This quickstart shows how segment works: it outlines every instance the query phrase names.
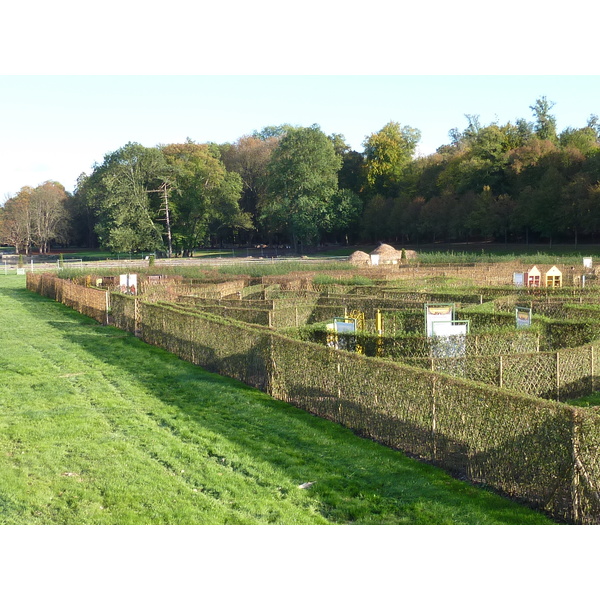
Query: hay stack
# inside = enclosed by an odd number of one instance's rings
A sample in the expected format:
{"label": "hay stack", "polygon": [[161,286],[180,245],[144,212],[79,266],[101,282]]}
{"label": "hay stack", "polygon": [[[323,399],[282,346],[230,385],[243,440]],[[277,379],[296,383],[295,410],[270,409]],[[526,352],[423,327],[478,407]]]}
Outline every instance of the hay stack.
{"label": "hay stack", "polygon": [[[380,244],[370,255],[379,255],[379,264],[400,264],[402,259],[402,251],[396,249],[390,245],[386,244]],[[417,253],[412,250],[405,250],[405,256],[407,260],[413,259],[417,257]]]}
{"label": "hay stack", "polygon": [[400,252],[398,251],[390,245],[381,243],[371,254],[378,254],[382,256],[385,255],[392,254],[396,254],[396,253],[400,254]]}
{"label": "hay stack", "polygon": [[362,251],[356,251],[350,255],[349,260],[350,263],[356,265],[370,265],[370,256],[366,253]]}

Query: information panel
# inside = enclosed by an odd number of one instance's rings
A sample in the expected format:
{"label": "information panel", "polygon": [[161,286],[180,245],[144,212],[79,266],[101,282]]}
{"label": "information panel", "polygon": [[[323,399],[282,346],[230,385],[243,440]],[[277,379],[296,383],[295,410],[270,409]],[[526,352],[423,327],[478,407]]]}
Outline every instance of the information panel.
{"label": "information panel", "polygon": [[121,293],[128,294],[137,294],[137,274],[122,274],[119,281],[120,289]]}
{"label": "information panel", "polygon": [[426,326],[426,332],[428,337],[439,334],[434,333],[433,326],[437,323],[444,323],[451,324],[454,319],[454,304],[425,304]]}
{"label": "information panel", "polygon": [[522,328],[530,327],[532,320],[532,308],[524,308],[518,307],[515,309],[516,319],[516,325],[517,329]]}

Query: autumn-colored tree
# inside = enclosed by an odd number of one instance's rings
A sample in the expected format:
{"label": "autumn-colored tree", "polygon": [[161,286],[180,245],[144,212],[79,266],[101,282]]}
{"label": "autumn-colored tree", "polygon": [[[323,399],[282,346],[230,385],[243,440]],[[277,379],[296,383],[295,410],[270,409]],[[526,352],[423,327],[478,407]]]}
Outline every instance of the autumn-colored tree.
{"label": "autumn-colored tree", "polygon": [[259,211],[258,207],[265,199],[268,184],[267,169],[272,152],[279,142],[279,138],[275,136],[262,137],[256,136],[245,136],[240,138],[233,144],[228,144],[221,146],[221,159],[227,170],[239,174],[243,185],[242,194],[239,205],[242,211],[249,214],[252,219],[253,228],[248,230],[249,240],[254,231],[260,227],[258,217]]}
{"label": "autumn-colored tree", "polygon": [[63,185],[53,181],[48,181],[32,190],[29,199],[29,211],[31,222],[31,235],[33,244],[38,246],[40,254],[44,254],[48,252],[50,242],[55,241],[63,243],[69,240],[69,217],[66,206],[68,196]]}
{"label": "autumn-colored tree", "polygon": [[5,244],[14,246],[17,254],[29,254],[32,241],[30,210],[30,197],[33,190],[29,187],[23,187],[15,196],[8,198],[0,212],[0,240]]}

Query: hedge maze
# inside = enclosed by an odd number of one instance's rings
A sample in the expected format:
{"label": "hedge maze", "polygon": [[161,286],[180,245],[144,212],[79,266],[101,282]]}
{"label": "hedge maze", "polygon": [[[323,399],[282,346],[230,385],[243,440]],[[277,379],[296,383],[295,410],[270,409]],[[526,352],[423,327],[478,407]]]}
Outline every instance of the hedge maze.
{"label": "hedge maze", "polygon": [[[279,399],[341,424],[363,435],[518,499],[569,523],[600,524],[600,412],[593,408],[579,408],[563,403],[600,390],[600,288],[571,286],[552,290],[515,288],[488,266],[471,270],[471,279],[457,281],[452,273],[435,277],[438,287],[406,274],[365,285],[337,283],[321,284],[310,273],[276,277],[187,280],[181,277],[147,277],[142,274],[138,296],[120,294],[109,280],[91,275],[72,282],[49,274],[27,273],[27,289],[53,298],[104,323],[124,329],[195,364],[254,386]],[[469,321],[469,334],[449,337],[426,336],[424,303],[452,304],[456,320]],[[327,327],[334,319],[360,314],[363,329],[341,334]],[[516,328],[515,308],[531,308],[533,316],[530,327]],[[460,266],[461,277],[465,278],[469,268]]]}

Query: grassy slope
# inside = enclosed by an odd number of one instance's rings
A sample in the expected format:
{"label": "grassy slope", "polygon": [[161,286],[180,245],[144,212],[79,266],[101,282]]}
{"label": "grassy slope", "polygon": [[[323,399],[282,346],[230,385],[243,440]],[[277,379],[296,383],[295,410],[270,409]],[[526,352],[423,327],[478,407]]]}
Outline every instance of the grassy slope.
{"label": "grassy slope", "polygon": [[[550,522],[543,516],[517,504],[449,477],[438,469],[409,460],[400,453],[359,438],[343,428],[314,417],[234,381],[208,373],[112,327],[104,327],[56,303],[25,291],[23,277],[0,276],[0,338],[0,523],[7,524],[310,524],[333,523],[387,524],[533,524]],[[307,481],[316,482],[308,490],[297,487]]]}

